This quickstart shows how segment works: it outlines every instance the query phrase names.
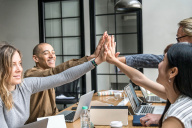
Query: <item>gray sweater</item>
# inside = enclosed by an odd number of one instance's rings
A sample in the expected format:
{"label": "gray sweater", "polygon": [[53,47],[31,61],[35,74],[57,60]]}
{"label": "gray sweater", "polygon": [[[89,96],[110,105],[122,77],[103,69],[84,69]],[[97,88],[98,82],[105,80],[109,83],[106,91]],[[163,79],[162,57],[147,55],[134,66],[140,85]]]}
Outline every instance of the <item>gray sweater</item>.
{"label": "gray sweater", "polygon": [[39,92],[44,90],[52,88],[71,82],[77,79],[86,73],[94,68],[94,67],[91,62],[86,62],[82,64],[71,68],[60,73],[56,75],[45,77],[33,77],[25,78],[21,84],[22,85],[16,85],[16,88],[12,93],[14,105],[12,109],[8,111],[5,107],[1,97],[0,98],[0,127],[3,128],[16,128],[24,125],[28,118],[29,117],[30,97],[33,93]]}

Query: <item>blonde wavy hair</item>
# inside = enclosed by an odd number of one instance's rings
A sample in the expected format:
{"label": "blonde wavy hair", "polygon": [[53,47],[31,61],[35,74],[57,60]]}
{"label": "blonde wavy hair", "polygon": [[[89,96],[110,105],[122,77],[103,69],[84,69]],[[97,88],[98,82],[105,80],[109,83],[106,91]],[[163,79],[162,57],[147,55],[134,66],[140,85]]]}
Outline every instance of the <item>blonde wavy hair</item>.
{"label": "blonde wavy hair", "polygon": [[11,79],[12,63],[12,58],[15,52],[18,52],[21,58],[21,54],[20,51],[15,48],[12,46],[8,44],[4,44],[2,45],[1,43],[0,48],[0,94],[1,98],[5,105],[6,109],[10,110],[13,106],[13,100],[11,92],[8,90],[8,86],[11,84],[9,83]]}
{"label": "blonde wavy hair", "polygon": [[185,19],[179,22],[178,24],[181,28],[182,27],[184,33],[186,33],[186,35],[191,36],[192,36],[192,17]]}

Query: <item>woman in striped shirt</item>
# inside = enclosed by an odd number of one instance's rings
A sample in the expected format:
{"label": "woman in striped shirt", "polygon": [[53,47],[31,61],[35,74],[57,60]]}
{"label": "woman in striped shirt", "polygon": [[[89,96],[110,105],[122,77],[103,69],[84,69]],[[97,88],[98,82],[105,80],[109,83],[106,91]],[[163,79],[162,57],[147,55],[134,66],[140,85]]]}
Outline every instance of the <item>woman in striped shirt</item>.
{"label": "woman in striped shirt", "polygon": [[188,43],[178,43],[171,46],[168,51],[165,55],[163,60],[158,66],[159,76],[158,74],[157,82],[154,82],[137,70],[133,68],[126,65],[118,60],[115,56],[115,43],[110,41],[109,41],[105,43],[107,44],[105,45],[109,46],[104,48],[108,51],[107,59],[107,63],[108,62],[115,65],[123,72],[137,85],[145,87],[146,89],[153,90],[153,94],[154,93],[168,101],[163,114],[160,121],[159,126],[159,127],[166,128],[192,128],[192,44]]}

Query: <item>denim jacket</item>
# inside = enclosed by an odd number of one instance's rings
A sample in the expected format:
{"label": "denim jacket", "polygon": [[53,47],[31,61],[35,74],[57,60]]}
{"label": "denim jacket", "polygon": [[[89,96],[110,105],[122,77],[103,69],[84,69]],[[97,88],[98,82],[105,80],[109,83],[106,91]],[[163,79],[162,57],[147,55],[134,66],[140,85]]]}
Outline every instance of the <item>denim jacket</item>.
{"label": "denim jacket", "polygon": [[138,54],[134,55],[131,55],[125,56],[126,60],[126,64],[129,66],[136,68],[158,68],[158,64],[163,60],[163,55],[146,54],[145,54]]}

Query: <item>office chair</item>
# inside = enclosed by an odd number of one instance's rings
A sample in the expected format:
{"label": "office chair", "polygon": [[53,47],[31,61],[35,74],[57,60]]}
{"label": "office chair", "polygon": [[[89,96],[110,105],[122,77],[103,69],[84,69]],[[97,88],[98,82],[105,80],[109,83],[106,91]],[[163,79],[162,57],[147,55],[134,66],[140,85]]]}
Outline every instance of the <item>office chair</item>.
{"label": "office chair", "polygon": [[76,80],[70,83],[65,84],[61,86],[55,88],[55,90],[56,96],[58,96],[62,94],[67,97],[76,97],[73,99],[58,99],[56,98],[56,104],[63,104],[65,109],[67,106],[67,104],[73,104],[77,102],[78,102],[79,98],[78,100],[78,96],[80,93],[80,87],[78,87],[78,85],[79,79]]}

